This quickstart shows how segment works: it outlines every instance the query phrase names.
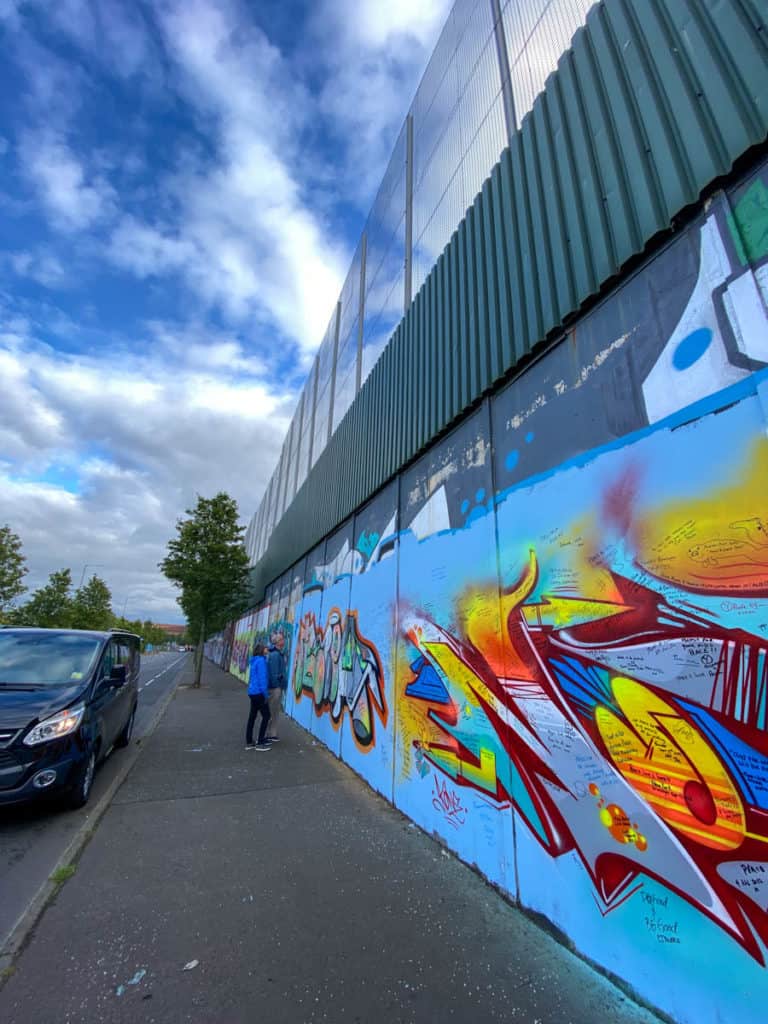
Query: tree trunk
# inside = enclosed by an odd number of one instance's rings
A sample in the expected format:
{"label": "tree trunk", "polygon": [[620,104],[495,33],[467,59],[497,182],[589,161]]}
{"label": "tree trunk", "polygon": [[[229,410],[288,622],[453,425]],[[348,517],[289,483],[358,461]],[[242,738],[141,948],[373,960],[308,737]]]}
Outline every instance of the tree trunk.
{"label": "tree trunk", "polygon": [[201,685],[201,679],[204,651],[205,633],[206,635],[205,619],[202,619],[199,637],[195,653],[195,659],[194,688],[199,688]]}

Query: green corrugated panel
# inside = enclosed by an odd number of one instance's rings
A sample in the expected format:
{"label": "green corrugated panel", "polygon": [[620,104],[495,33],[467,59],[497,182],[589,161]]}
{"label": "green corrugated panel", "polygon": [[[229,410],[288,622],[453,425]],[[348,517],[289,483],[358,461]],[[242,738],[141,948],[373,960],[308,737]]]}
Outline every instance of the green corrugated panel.
{"label": "green corrugated panel", "polygon": [[490,364],[490,356],[492,344],[489,328],[488,301],[488,271],[484,241],[484,204],[482,190],[476,198],[473,205],[474,217],[474,259],[476,286],[474,290],[477,328],[477,369],[478,373],[477,394],[481,394],[487,390],[491,383]]}
{"label": "green corrugated panel", "polygon": [[407,450],[403,439],[406,432],[406,424],[404,424],[404,411],[402,407],[403,380],[404,348],[406,344],[404,340],[404,332],[406,332],[406,326],[403,321],[398,328],[390,344],[394,344],[395,364],[394,370],[395,390],[397,397],[397,406],[392,409],[392,414],[395,419],[395,434],[394,457],[398,466],[402,466],[402,453]]}
{"label": "green corrugated panel", "polygon": [[466,321],[467,327],[465,339],[465,377],[466,389],[462,397],[462,408],[471,400],[471,396],[478,393],[479,376],[478,371],[478,353],[479,343],[476,306],[477,278],[474,249],[475,221],[475,210],[472,206],[467,210],[463,223],[464,229],[464,278],[466,282],[464,301],[466,308]]}
{"label": "green corrugated panel", "polygon": [[414,399],[417,424],[417,429],[415,441],[415,449],[420,450],[426,443],[428,436],[427,423],[429,404],[427,393],[428,389],[427,374],[427,361],[429,346],[429,331],[428,318],[429,296],[434,276],[433,271],[428,277],[421,295],[419,314],[417,320],[416,342],[417,346],[417,368],[415,384],[415,395]]}
{"label": "green corrugated panel", "polygon": [[454,232],[447,253],[449,264],[449,333],[448,356],[450,360],[450,388],[446,422],[450,422],[458,414],[461,407],[460,390],[461,369],[458,361],[460,324],[459,301],[459,239],[458,232]]}
{"label": "green corrugated panel", "polygon": [[[615,143],[611,129],[612,119],[602,82],[602,76],[595,59],[595,40],[592,32],[584,31],[575,35],[573,42],[574,64],[585,116],[585,132],[593,153],[593,167],[596,173],[597,199],[602,204],[605,220],[601,226],[605,228],[604,241],[606,245],[605,262],[598,262],[598,280],[605,280],[619,270],[617,252],[631,248],[632,241],[627,233],[628,221],[623,207],[626,200],[626,188],[620,153]],[[616,224],[622,229],[616,238]]]}
{"label": "green corrugated panel", "polygon": [[421,388],[420,372],[423,347],[423,334],[422,329],[424,305],[424,290],[421,288],[418,298],[418,304],[412,319],[410,394],[411,424],[412,431],[408,454],[418,452],[423,445],[421,437],[421,426],[422,410],[420,406]]}
{"label": "green corrugated panel", "polygon": [[275,531],[254,578],[280,574],[365,500],[405,463],[593,295],[718,176],[724,174],[749,147],[765,140],[768,129],[768,32],[762,0],[607,0],[592,10],[511,143],[446,248],[334,436]]}
{"label": "green corrugated panel", "polygon": [[[636,40],[622,36],[616,39],[615,24],[622,5],[620,0],[613,8],[617,18],[611,19],[602,6],[595,8],[588,19],[593,44],[600,56],[600,71],[603,87],[604,110],[607,119],[599,130],[606,133],[613,156],[613,170],[615,174],[616,202],[611,202],[612,194],[608,192],[608,211],[616,244],[615,259],[617,267],[642,247],[643,239],[651,236],[657,229],[662,217],[662,195],[658,187],[648,134],[629,80],[624,57],[631,58],[637,45]],[[676,159],[670,164],[667,179],[674,191],[683,190],[686,173],[682,153],[676,153]],[[593,121],[593,132],[598,128]]]}
{"label": "green corrugated panel", "polygon": [[[395,357],[397,347],[391,344],[387,348],[389,359],[387,365],[387,382],[386,405],[387,409],[394,410],[398,408],[399,399],[398,382]],[[390,413],[386,428],[386,432],[388,448],[388,462],[389,474],[396,472],[398,466],[396,446],[397,442],[396,431],[398,417]]]}
{"label": "green corrugated panel", "polygon": [[475,395],[482,394],[491,384],[490,365],[490,355],[493,344],[489,329],[488,302],[488,272],[484,242],[483,219],[483,196],[482,192],[476,197],[473,207],[473,246],[475,287],[474,292],[474,305],[476,320],[476,334],[475,345],[477,372],[478,376]]}
{"label": "green corrugated panel", "polygon": [[440,425],[449,421],[451,401],[450,397],[452,386],[452,364],[450,342],[450,292],[449,288],[450,276],[449,248],[441,255],[441,291],[440,302],[441,312],[439,373],[442,379],[437,382],[439,388],[440,404]]}
{"label": "green corrugated panel", "polygon": [[[512,187],[515,229],[510,239],[510,251],[516,262],[516,282],[521,308],[520,322],[523,333],[515,347],[523,354],[528,353],[536,340],[541,337],[542,318],[540,308],[540,294],[538,289],[535,262],[535,247],[531,225],[530,202],[523,144],[523,132],[519,132],[513,139],[510,147]],[[524,124],[530,125],[530,117]],[[530,139],[530,128],[526,135]]]}
{"label": "green corrugated panel", "polygon": [[429,295],[428,323],[430,340],[426,371],[427,380],[425,382],[427,414],[427,437],[433,437],[438,428],[439,420],[437,408],[439,389],[434,387],[432,383],[432,377],[436,374],[439,358],[438,329],[438,309],[439,273],[437,263],[431,276],[432,280]]}
{"label": "green corrugated panel", "polygon": [[486,294],[485,311],[488,327],[488,358],[487,369],[489,381],[497,380],[504,371],[501,341],[499,306],[500,289],[496,261],[496,251],[494,225],[494,207],[492,178],[484,183],[482,195],[483,239],[483,258],[487,274],[485,290]]}
{"label": "green corrugated panel", "polygon": [[430,367],[434,366],[434,322],[432,316],[432,299],[434,290],[435,274],[434,267],[426,279],[423,295],[424,300],[423,305],[420,328],[423,333],[421,338],[418,397],[420,410],[419,448],[423,447],[434,432],[430,429],[430,416],[432,400],[432,392],[429,379]]}
{"label": "green corrugated panel", "polygon": [[[358,407],[356,420],[354,424],[354,434],[350,437],[349,458],[345,461],[348,471],[355,462],[355,455],[359,458],[366,450],[362,445],[368,445],[370,433],[368,392],[371,390],[367,380],[358,394],[359,400],[354,402]],[[348,472],[338,479],[341,486],[349,486],[348,480],[350,476],[356,476],[359,493],[365,496],[367,488],[364,473]]]}
{"label": "green corrugated panel", "polygon": [[380,463],[378,448],[378,441],[381,435],[382,410],[380,405],[381,393],[382,368],[374,365],[369,379],[371,385],[366,394],[365,422],[358,447],[362,457],[355,461],[355,472],[359,472],[365,480],[365,489],[368,494],[374,489]]}
{"label": "green corrugated panel", "polygon": [[434,371],[436,350],[435,294],[437,283],[436,268],[432,268],[429,278],[429,286],[425,294],[424,325],[425,329],[423,345],[422,368],[422,376],[420,384],[422,407],[422,445],[426,445],[430,438],[434,436],[436,425],[434,410],[435,402],[434,389],[431,383],[431,376]]}
{"label": "green corrugated panel", "polygon": [[523,332],[520,321],[522,313],[522,294],[518,278],[519,266],[515,244],[516,228],[514,216],[513,188],[510,150],[503,153],[492,178],[498,179],[494,191],[494,216],[496,232],[496,260],[500,283],[504,282],[505,289],[500,297],[500,306],[502,335],[501,339],[504,367],[514,366],[523,356],[522,340]]}
{"label": "green corrugated panel", "polygon": [[[718,31],[709,34],[717,46],[719,75],[715,69],[706,78],[707,90],[717,121],[729,143],[729,152],[734,153],[746,149],[761,132],[768,118],[768,61],[765,56],[768,45],[768,16],[764,0],[744,0],[744,13],[742,18],[720,18],[721,0],[704,0]],[[719,83],[722,77],[726,97],[720,99]],[[690,47],[689,39],[683,38],[683,45]]]}
{"label": "green corrugated panel", "polygon": [[[396,470],[396,466],[392,459],[391,452],[391,416],[385,415],[378,426],[380,433],[377,443],[381,446],[381,473],[385,480]],[[382,364],[382,383],[381,387],[382,401],[383,410],[389,409],[390,397],[390,374],[391,354],[388,346],[378,361]]]}
{"label": "green corrugated panel", "polygon": [[540,319],[536,330],[529,340],[531,348],[560,321],[555,300],[552,241],[550,237],[550,227],[543,189],[543,176],[538,141],[539,128],[538,123],[542,103],[536,102],[531,116],[525,120],[523,131],[528,136],[524,148],[527,182],[527,197],[533,253],[532,277],[526,283],[526,288],[537,293]]}
{"label": "green corrugated panel", "polygon": [[399,384],[399,423],[397,460],[399,466],[406,460],[411,431],[410,430],[410,421],[411,411],[409,407],[408,377],[409,369],[409,346],[412,317],[406,317],[403,323],[400,338],[400,359],[398,376]]}
{"label": "green corrugated panel", "polygon": [[[544,208],[544,222],[549,225],[548,246],[548,271],[551,276],[553,292],[553,322],[544,326],[548,330],[560,323],[579,303],[573,282],[572,256],[563,204],[563,194],[555,152],[556,137],[549,109],[551,105],[558,107],[556,98],[550,105],[549,96],[545,94],[540,103],[536,104],[534,111],[539,170]],[[563,176],[568,177],[566,166]]]}
{"label": "green corrugated panel", "polygon": [[438,429],[437,406],[437,357],[440,347],[437,318],[437,296],[440,286],[440,276],[436,264],[431,275],[432,282],[429,291],[429,308],[427,314],[427,325],[429,333],[429,350],[427,354],[427,379],[424,383],[427,395],[427,437],[433,437]]}
{"label": "green corrugated panel", "polygon": [[445,362],[443,358],[443,351],[445,343],[445,275],[446,259],[444,251],[439,258],[435,270],[434,307],[435,339],[434,362],[431,368],[432,382],[432,390],[434,398],[433,409],[433,432],[437,432],[444,422],[445,410],[444,392],[445,388]]}
{"label": "green corrugated panel", "polygon": [[407,461],[409,453],[413,451],[413,404],[412,399],[413,367],[412,363],[413,349],[412,339],[414,327],[414,319],[413,314],[405,317],[403,327],[402,348],[403,358],[401,368],[402,406],[400,412],[403,428],[401,435],[401,442],[398,463],[402,464]]}
{"label": "green corrugated panel", "polygon": [[[615,270],[613,247],[597,150],[592,138],[584,91],[589,87],[592,68],[584,32],[576,34],[572,51],[561,59],[557,75],[552,82],[559,81],[563,112],[563,122],[569,133],[563,136],[563,144],[569,146],[573,171],[570,188],[584,225],[581,243],[585,257],[583,289],[579,289],[579,296],[592,294],[603,280],[607,279]],[[574,250],[574,262],[578,256]]]}
{"label": "green corrugated panel", "polygon": [[[547,94],[549,122],[552,139],[551,155],[556,171],[566,245],[570,254],[569,265],[573,307],[581,296],[590,294],[597,286],[590,244],[590,226],[586,219],[587,213],[580,179],[584,174],[588,182],[592,179],[588,168],[584,169],[578,164],[574,143],[574,137],[582,121],[575,91],[570,56],[561,62],[559,73],[553,80],[552,87]],[[569,113],[565,100],[570,95],[577,114]],[[583,158],[588,165],[591,159],[585,154]],[[594,188],[589,193],[594,201]]]}
{"label": "green corrugated panel", "polygon": [[470,329],[469,318],[469,306],[467,292],[469,285],[467,274],[467,223],[464,219],[460,224],[458,230],[457,272],[458,278],[458,326],[457,341],[455,353],[458,390],[458,410],[464,409],[468,403],[470,392],[469,388],[468,343]]}

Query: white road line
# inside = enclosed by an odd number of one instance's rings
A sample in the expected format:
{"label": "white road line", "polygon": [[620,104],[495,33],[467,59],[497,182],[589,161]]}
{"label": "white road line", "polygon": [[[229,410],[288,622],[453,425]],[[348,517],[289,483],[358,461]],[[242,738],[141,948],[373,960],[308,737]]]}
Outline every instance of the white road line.
{"label": "white road line", "polygon": [[142,690],[146,688],[176,665],[186,657],[186,653],[179,658],[178,658],[159,673],[138,689]]}

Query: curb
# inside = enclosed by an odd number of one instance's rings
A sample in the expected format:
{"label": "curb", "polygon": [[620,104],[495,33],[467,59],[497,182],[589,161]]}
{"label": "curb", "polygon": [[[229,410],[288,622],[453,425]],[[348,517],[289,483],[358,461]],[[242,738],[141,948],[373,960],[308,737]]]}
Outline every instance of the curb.
{"label": "curb", "polygon": [[[50,879],[58,870],[71,864],[78,858],[89,841],[103,816],[109,807],[117,791],[126,779],[142,752],[145,741],[151,737],[170,703],[176,695],[177,685],[160,701],[143,737],[127,749],[128,756],[103,794],[89,812],[55,864],[50,873],[13,927],[0,951],[0,990],[12,971],[13,962],[25,945],[46,908],[62,885]],[[176,677],[181,676],[182,667]]]}

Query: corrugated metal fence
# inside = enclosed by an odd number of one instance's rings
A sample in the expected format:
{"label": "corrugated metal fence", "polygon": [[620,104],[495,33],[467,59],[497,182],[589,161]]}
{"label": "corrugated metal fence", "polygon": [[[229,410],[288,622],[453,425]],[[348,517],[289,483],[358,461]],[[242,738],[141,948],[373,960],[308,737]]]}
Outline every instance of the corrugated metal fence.
{"label": "corrugated metal fence", "polygon": [[255,596],[362,503],[480,397],[515,368],[636,257],[745,152],[764,141],[768,132],[768,31],[763,0],[606,0],[593,8],[506,150],[427,278],[332,439],[272,533],[268,549],[254,571]]}

